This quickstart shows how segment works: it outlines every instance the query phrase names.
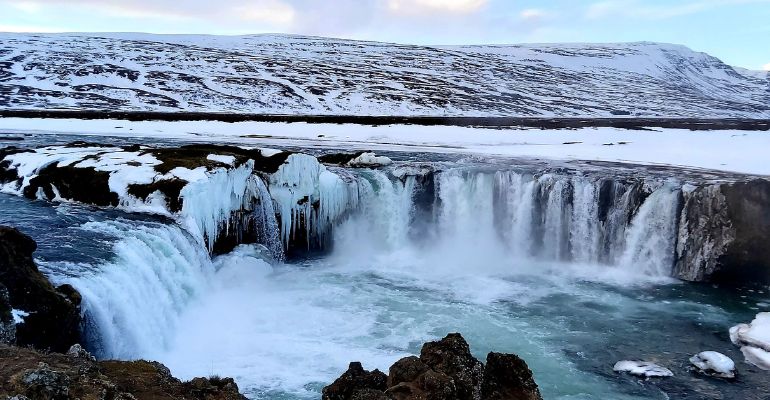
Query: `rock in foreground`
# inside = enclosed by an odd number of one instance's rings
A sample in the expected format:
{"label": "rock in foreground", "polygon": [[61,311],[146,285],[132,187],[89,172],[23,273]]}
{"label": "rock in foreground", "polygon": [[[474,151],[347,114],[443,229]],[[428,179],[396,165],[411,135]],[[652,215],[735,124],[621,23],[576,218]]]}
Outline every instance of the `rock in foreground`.
{"label": "rock in foreground", "polygon": [[388,376],[378,370],[368,372],[357,362],[351,363],[349,369],[333,383],[323,389],[323,400],[420,400],[425,399],[448,400],[542,400],[539,389],[526,363],[516,355],[511,354],[489,353],[486,366],[471,355],[469,345],[459,333],[453,333],[439,341],[426,343],[421,350],[420,357],[406,357],[391,365]]}
{"label": "rock in foreground", "polygon": [[53,353],[43,354],[31,349],[0,345],[0,398],[10,398],[36,400],[105,399],[145,399],[168,400],[186,399],[195,400],[241,400],[245,399],[238,391],[238,387],[231,378],[197,378],[187,382],[183,382],[173,377],[165,366],[156,362],[138,361],[97,361],[78,348],[66,355]]}

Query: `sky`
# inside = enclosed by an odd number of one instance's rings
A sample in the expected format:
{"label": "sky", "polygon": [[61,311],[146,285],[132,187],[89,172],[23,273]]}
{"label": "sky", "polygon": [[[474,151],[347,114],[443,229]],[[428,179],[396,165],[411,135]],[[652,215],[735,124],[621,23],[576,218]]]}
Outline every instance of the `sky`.
{"label": "sky", "polygon": [[758,70],[770,70],[770,0],[359,0],[30,0],[0,0],[0,31],[13,32],[131,32],[221,34],[290,33],[415,44],[510,44],[517,43],[650,41],[683,44],[695,50],[709,53],[732,65]]}

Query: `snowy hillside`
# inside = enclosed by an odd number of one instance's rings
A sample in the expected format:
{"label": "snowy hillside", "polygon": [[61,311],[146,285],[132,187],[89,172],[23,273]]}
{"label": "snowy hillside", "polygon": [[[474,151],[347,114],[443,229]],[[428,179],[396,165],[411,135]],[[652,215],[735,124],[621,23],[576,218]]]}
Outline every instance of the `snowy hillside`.
{"label": "snowy hillside", "polygon": [[617,44],[427,47],[293,36],[264,35],[240,37],[144,35],[140,34],[48,35],[0,34],[0,109],[78,109],[124,111],[182,111],[299,114],[477,116],[564,116],[595,117],[619,115],[656,117],[747,118],[770,118],[770,79],[767,74],[733,68],[715,58],[681,46],[649,43]]}

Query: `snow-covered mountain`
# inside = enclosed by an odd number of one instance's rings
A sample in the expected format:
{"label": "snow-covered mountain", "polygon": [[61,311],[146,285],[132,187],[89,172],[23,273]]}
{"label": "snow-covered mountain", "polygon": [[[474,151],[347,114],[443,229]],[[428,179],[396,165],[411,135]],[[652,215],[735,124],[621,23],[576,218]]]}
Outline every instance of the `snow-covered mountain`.
{"label": "snow-covered mountain", "polygon": [[417,46],[281,35],[264,35],[235,37],[123,34],[58,35],[0,34],[0,109],[77,109],[123,111],[181,111],[298,114],[473,116],[552,116],[579,117],[628,116],[721,118],[725,117],[770,118],[770,76],[762,73],[732,67],[711,56],[681,46],[655,43],[514,45],[510,46]]}

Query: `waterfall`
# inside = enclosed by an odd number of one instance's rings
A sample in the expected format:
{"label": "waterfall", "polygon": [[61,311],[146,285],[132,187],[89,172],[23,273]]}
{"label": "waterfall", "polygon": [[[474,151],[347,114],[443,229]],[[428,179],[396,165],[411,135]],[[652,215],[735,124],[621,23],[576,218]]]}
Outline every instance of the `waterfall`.
{"label": "waterfall", "polygon": [[173,225],[153,224],[138,225],[133,223],[116,221],[112,222],[92,222],[85,224],[84,229],[106,234],[118,239],[113,248],[115,255],[110,262],[94,268],[91,273],[68,280],[83,295],[83,303],[86,345],[101,358],[133,359],[162,350],[166,347],[169,336],[173,333],[180,315],[190,302],[206,291],[207,281],[213,272],[213,266],[204,247],[183,230]]}
{"label": "waterfall", "polygon": [[598,207],[599,207],[598,196],[599,187],[595,182],[583,177],[576,177],[572,179],[573,193],[573,201],[569,234],[569,239],[571,251],[571,259],[576,262],[585,263],[598,263],[601,234]]}
{"label": "waterfall", "polygon": [[653,276],[666,276],[670,275],[674,260],[675,254],[679,200],[681,193],[674,183],[668,182],[653,192],[640,208],[633,220],[627,233],[625,250],[620,261],[620,265]]}
{"label": "waterfall", "polygon": [[230,170],[220,169],[208,174],[207,179],[191,183],[182,190],[183,206],[177,225],[91,222],[85,228],[113,234],[118,240],[114,246],[115,258],[87,275],[70,280],[83,295],[88,346],[102,357],[134,358],[163,351],[183,309],[209,289],[208,284],[218,266],[208,256],[219,235],[230,230],[234,211],[248,217],[258,243],[264,244],[275,259],[283,260],[284,251],[292,246],[316,246],[327,251],[342,249],[350,261],[375,257],[377,251],[392,252],[407,250],[406,255],[429,253],[435,256],[429,265],[441,274],[444,261],[472,273],[475,268],[495,267],[495,273],[514,272],[519,260],[529,259],[557,263],[573,262],[599,269],[613,269],[630,275],[669,276],[674,261],[681,192],[679,182],[607,179],[565,172],[539,172],[456,167],[423,175],[394,173],[392,169],[349,169],[324,167],[314,157],[294,154],[273,174],[264,179],[253,171],[252,162]]}

